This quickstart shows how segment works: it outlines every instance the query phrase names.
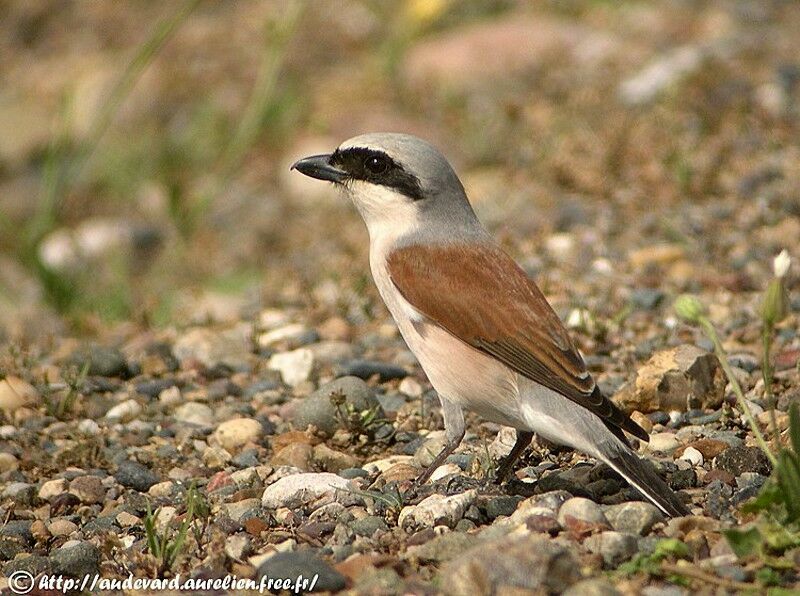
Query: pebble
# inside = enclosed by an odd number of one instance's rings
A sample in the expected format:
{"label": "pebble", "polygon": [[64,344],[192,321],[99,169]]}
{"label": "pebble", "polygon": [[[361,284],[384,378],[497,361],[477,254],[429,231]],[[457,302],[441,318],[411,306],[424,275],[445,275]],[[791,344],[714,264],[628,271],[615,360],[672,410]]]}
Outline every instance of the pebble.
{"label": "pebble", "polygon": [[656,411],[684,411],[694,408],[716,408],[722,403],[726,384],[724,375],[716,355],[692,345],[686,344],[657,352],[642,366],[637,370],[636,377],[621,388],[613,397],[614,402],[624,410],[629,413],[635,410],[645,413]]}
{"label": "pebble", "polygon": [[41,397],[38,391],[29,383],[18,377],[9,375],[0,381],[0,410],[4,411],[7,415],[12,413],[21,407],[35,407],[41,403]]}
{"label": "pebble", "polygon": [[364,380],[368,380],[376,375],[381,383],[406,377],[409,373],[402,367],[377,361],[359,360],[353,360],[340,366],[336,372],[338,376],[354,376]]}
{"label": "pebble", "polygon": [[128,528],[137,526],[142,523],[142,520],[138,517],[126,511],[122,511],[115,518],[120,527],[124,528]]}
{"label": "pebble", "polygon": [[607,568],[614,568],[631,558],[638,551],[638,543],[635,535],[614,531],[604,531],[588,537],[584,540],[584,544],[590,552],[599,553],[602,557]]}
{"label": "pebble", "polygon": [[487,516],[489,520],[493,520],[501,516],[510,516],[516,511],[517,507],[523,498],[509,495],[501,495],[488,500],[485,507]]}
{"label": "pebble", "polygon": [[416,379],[412,377],[404,377],[401,381],[397,389],[402,393],[413,398],[418,398],[422,396],[423,392],[423,388],[420,382]]}
{"label": "pebble", "polygon": [[35,486],[24,482],[9,482],[3,489],[2,496],[13,500],[20,504],[30,505],[31,504],[36,493]]}
{"label": "pebble", "polygon": [[650,435],[650,439],[646,446],[646,450],[653,452],[661,452],[665,454],[670,454],[681,446],[675,433],[665,432],[660,433],[655,433]]}
{"label": "pebble", "polygon": [[388,527],[383,518],[374,515],[370,515],[355,521],[350,526],[356,535],[367,537],[373,537],[378,531],[388,531]]}
{"label": "pebble", "polygon": [[125,460],[119,464],[117,471],[114,476],[119,483],[127,488],[131,488],[140,492],[147,492],[149,488],[158,482],[159,478],[147,467],[137,462],[129,460]]}
{"label": "pebble", "polygon": [[252,549],[251,539],[246,534],[238,533],[225,539],[224,552],[229,558],[235,561],[243,561],[250,553]]}
{"label": "pebble", "polygon": [[19,463],[17,459],[13,454],[5,452],[0,452],[0,473],[16,470],[19,468]]}
{"label": "pebble", "polygon": [[214,433],[214,436],[222,448],[230,452],[235,452],[249,443],[257,443],[263,434],[263,427],[259,421],[249,418],[237,418],[223,422],[219,425]]}
{"label": "pebble", "polygon": [[472,596],[476,594],[531,593],[561,593],[581,578],[580,565],[571,549],[539,534],[528,534],[523,536],[507,535],[492,541],[481,543],[445,564],[440,575],[440,584],[446,594],[453,596]]}
{"label": "pebble", "polygon": [[307,348],[300,348],[288,352],[278,353],[271,356],[267,364],[268,368],[279,372],[284,383],[290,386],[295,387],[306,381],[310,378],[314,365],[314,356],[312,351]]}
{"label": "pebble", "polygon": [[174,356],[182,363],[198,362],[208,369],[213,369],[219,366],[225,366],[235,369],[246,367],[250,356],[249,330],[242,327],[236,327],[220,332],[207,328],[197,328],[191,329],[176,339],[172,349]]}
{"label": "pebble", "polygon": [[398,525],[407,531],[411,531],[427,527],[433,527],[442,525],[453,528],[463,516],[467,508],[474,503],[477,497],[477,491],[473,489],[460,494],[449,496],[438,494],[433,494],[426,498],[416,505],[403,507],[398,517]]}
{"label": "pebble", "polygon": [[436,536],[420,545],[411,546],[404,557],[411,559],[416,559],[422,562],[431,563],[442,563],[453,559],[476,545],[480,540],[478,536],[471,534],[455,531],[457,532],[447,532]]}
{"label": "pebble", "polygon": [[296,552],[280,552],[270,557],[258,566],[256,573],[257,580],[264,578],[290,578],[294,580],[300,576],[310,579],[316,577],[314,591],[325,592],[336,592],[346,587],[346,578],[317,556],[307,551],[298,551]]}
{"label": "pebble", "polygon": [[313,454],[313,448],[308,443],[296,442],[287,445],[274,454],[270,461],[270,465],[275,467],[284,466],[290,466],[305,471],[309,470],[312,466]]}
{"label": "pebble", "polygon": [[60,575],[64,575],[79,579],[87,575],[91,576],[99,573],[99,567],[101,555],[100,550],[92,544],[87,542],[79,542],[71,546],[65,545],[51,554],[51,559],[53,563],[54,573]]}
{"label": "pebble", "polygon": [[310,425],[314,426],[325,435],[331,436],[342,426],[341,415],[331,399],[339,397],[344,399],[343,407],[359,412],[375,409],[377,417],[381,417],[383,413],[377,400],[368,386],[362,379],[352,376],[339,378],[324,385],[312,394],[301,400],[295,409],[292,421],[296,429],[304,430]]}
{"label": "pebble", "polygon": [[343,470],[356,468],[359,464],[359,460],[350,454],[332,449],[323,442],[313,447],[313,461],[317,463],[323,470],[328,472],[339,473]]}
{"label": "pebble", "polygon": [[97,422],[91,419],[83,419],[78,423],[77,428],[79,432],[85,435],[90,436],[96,436],[101,433],[101,429]]}
{"label": "pebble", "polygon": [[137,418],[142,413],[143,408],[136,400],[130,399],[118,404],[109,409],[105,416],[107,420],[115,422],[128,422]]}
{"label": "pebble", "polygon": [[656,506],[648,502],[633,501],[609,506],[604,513],[614,531],[643,536],[649,533],[655,524],[664,520],[664,516]]}
{"label": "pebble", "polygon": [[61,478],[47,481],[43,483],[38,493],[39,498],[46,501],[66,491],[67,484],[65,479]]}
{"label": "pebble", "polygon": [[266,332],[259,335],[257,339],[258,345],[263,348],[271,347],[282,343],[297,346],[301,339],[305,337],[309,331],[303,324],[297,323],[292,323]]}
{"label": "pebble", "polygon": [[88,504],[103,503],[106,495],[106,489],[103,485],[102,481],[98,476],[79,476],[71,481],[69,487],[69,492],[78,497],[82,503]]}
{"label": "pebble", "polygon": [[86,366],[88,376],[111,377],[125,377],[129,375],[128,363],[123,355],[118,349],[99,345],[91,345],[86,347],[82,347],[73,352],[68,359],[68,363],[74,366],[81,372]]}
{"label": "pebble", "polygon": [[336,490],[349,491],[349,484],[347,480],[331,473],[301,473],[282,478],[267,487],[262,495],[262,505],[269,509],[276,509],[280,507],[296,508],[316,500],[325,495],[333,495]]}
{"label": "pebble", "polygon": [[57,519],[50,522],[47,528],[51,535],[56,537],[61,536],[67,536],[78,530],[78,526],[74,523],[65,519]]}
{"label": "pebble", "polygon": [[689,446],[684,450],[682,455],[677,459],[689,462],[694,467],[702,466],[704,459],[702,453],[694,447]]}
{"label": "pebble", "polygon": [[212,409],[205,404],[197,402],[189,402],[182,405],[175,410],[173,417],[176,421],[186,424],[190,424],[202,427],[213,427],[214,423],[214,414]]}
{"label": "pebble", "polygon": [[201,458],[204,464],[211,469],[218,469],[224,467],[227,463],[231,461],[232,457],[231,453],[219,446],[208,446],[203,451]]}
{"label": "pebble", "polygon": [[729,472],[734,476],[739,476],[746,472],[755,472],[767,476],[771,473],[771,466],[768,458],[758,447],[734,446],[719,454],[714,460],[714,467],[721,470]]}
{"label": "pebble", "polygon": [[608,580],[601,578],[590,578],[577,582],[564,591],[562,596],[620,596],[621,592],[616,589]]}
{"label": "pebble", "polygon": [[584,522],[609,526],[609,523],[600,506],[592,500],[580,497],[573,497],[564,502],[558,511],[557,520],[564,527],[568,517]]}

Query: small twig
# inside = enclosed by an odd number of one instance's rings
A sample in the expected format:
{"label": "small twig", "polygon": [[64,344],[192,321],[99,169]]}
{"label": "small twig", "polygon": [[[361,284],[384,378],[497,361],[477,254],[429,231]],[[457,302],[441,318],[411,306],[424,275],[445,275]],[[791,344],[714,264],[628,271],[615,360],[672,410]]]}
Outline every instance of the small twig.
{"label": "small twig", "polygon": [[747,590],[757,591],[763,588],[757,584],[742,582],[737,581],[720,577],[712,573],[710,573],[690,564],[681,565],[676,563],[662,562],[661,569],[666,573],[670,573],[717,585],[727,589],[743,591]]}

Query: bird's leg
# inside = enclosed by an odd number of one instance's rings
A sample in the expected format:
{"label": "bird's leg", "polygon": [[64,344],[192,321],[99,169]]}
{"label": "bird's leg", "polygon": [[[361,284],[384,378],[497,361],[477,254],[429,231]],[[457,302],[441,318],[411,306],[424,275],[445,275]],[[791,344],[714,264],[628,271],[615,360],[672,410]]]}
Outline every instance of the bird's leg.
{"label": "bird's leg", "polygon": [[425,469],[415,482],[416,486],[420,486],[426,482],[434,472],[458,446],[461,442],[465,434],[465,426],[463,414],[461,407],[446,400],[440,396],[440,403],[441,403],[447,442],[445,446],[435,458],[428,468]]}
{"label": "bird's leg", "polygon": [[521,455],[530,444],[533,438],[534,433],[529,431],[516,430],[516,441],[510,452],[502,461],[497,470],[495,482],[499,484],[505,481],[511,472],[515,464]]}

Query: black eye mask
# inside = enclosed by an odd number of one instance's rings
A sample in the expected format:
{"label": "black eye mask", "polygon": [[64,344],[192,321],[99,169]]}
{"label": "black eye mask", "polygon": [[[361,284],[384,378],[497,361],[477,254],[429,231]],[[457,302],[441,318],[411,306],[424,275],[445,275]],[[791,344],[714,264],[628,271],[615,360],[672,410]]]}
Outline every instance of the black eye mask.
{"label": "black eye mask", "polygon": [[384,152],[361,147],[353,147],[342,150],[337,150],[331,155],[330,164],[343,171],[352,179],[364,181],[392,188],[396,190],[415,201],[423,198],[423,193],[420,181],[417,177],[407,171]]}

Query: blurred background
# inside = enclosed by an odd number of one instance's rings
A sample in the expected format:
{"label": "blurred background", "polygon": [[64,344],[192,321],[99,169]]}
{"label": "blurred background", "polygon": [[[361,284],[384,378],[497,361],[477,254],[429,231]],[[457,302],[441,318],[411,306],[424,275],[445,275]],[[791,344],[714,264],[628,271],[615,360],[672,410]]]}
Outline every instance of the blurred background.
{"label": "blurred background", "polygon": [[329,186],[288,171],[296,157],[330,151],[344,139],[366,131],[403,131],[423,136],[439,146],[457,168],[480,217],[552,297],[562,315],[578,306],[607,319],[622,316],[633,308],[651,308],[673,293],[689,290],[704,293],[750,292],[765,285],[774,255],[784,246],[795,256],[800,245],[800,84],[800,4],[789,1],[664,1],[369,0],[238,2],[71,2],[63,0],[10,0],[0,3],[0,340],[29,339],[65,331],[84,335],[125,322],[145,327],[239,319],[266,307],[302,309],[313,322],[338,314],[355,323],[386,315],[369,280],[366,233],[354,209]]}

